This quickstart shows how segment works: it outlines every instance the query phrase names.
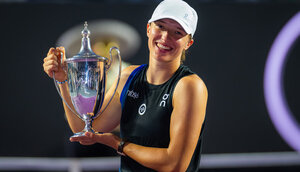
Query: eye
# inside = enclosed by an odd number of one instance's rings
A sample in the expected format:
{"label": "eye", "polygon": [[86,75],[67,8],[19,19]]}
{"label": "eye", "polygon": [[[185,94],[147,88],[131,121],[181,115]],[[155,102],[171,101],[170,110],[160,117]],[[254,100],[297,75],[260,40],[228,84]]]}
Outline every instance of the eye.
{"label": "eye", "polygon": [[183,35],[183,33],[179,31],[175,31],[175,34],[178,35]]}
{"label": "eye", "polygon": [[161,29],[165,28],[160,24],[157,24],[157,27]]}

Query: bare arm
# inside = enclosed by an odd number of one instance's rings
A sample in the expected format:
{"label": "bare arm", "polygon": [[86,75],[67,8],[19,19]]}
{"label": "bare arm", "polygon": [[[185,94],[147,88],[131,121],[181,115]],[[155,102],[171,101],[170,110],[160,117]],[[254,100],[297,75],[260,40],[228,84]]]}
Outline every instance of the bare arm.
{"label": "bare arm", "polygon": [[[115,128],[120,122],[121,112],[121,105],[119,100],[119,96],[125,83],[127,79],[130,74],[137,66],[130,66],[122,71],[120,82],[116,92],[110,104],[103,114],[96,118],[93,123],[93,127],[96,131],[109,132]],[[50,48],[46,58],[44,58],[44,65],[43,63],[44,70],[48,75],[49,77],[53,78],[53,71],[55,74],[55,78],[59,81],[63,81],[67,78],[66,74],[63,70],[60,61],[60,53],[66,54],[63,47],[59,47],[57,48]],[[84,128],[84,122],[80,119],[68,108],[64,102],[63,104],[68,123],[69,123],[70,127],[74,133],[79,132]],[[60,90],[62,96],[71,108],[74,109],[72,105],[70,97],[68,93],[68,87],[67,82],[59,85]],[[116,80],[110,90],[106,94],[105,99],[102,105],[106,105],[112,95],[116,85],[117,81]],[[62,57],[65,59],[65,56]]]}
{"label": "bare arm", "polygon": [[204,120],[207,100],[207,90],[204,84],[195,74],[184,78],[180,80],[174,91],[173,102],[173,107],[174,107],[171,118],[170,129],[170,143],[168,148],[155,148],[140,146],[135,144],[129,143],[124,147],[125,154],[145,166],[160,171],[185,171],[188,166],[191,159],[200,134],[202,124]]}
{"label": "bare arm", "polygon": [[[195,150],[200,133],[202,124],[204,120],[207,100],[207,90],[205,85],[199,77],[195,75],[191,75],[180,80],[175,89],[173,97],[173,107],[174,107],[171,118],[170,129],[170,142],[168,148],[159,148],[147,147],[131,143],[126,143],[123,150],[125,154],[144,166],[159,171],[185,171],[187,168],[192,157],[194,150]],[[96,142],[103,143],[116,149],[121,139],[109,133],[98,135],[94,135],[90,133],[87,133],[86,137],[76,138],[72,141],[80,141],[81,144],[92,144]]]}

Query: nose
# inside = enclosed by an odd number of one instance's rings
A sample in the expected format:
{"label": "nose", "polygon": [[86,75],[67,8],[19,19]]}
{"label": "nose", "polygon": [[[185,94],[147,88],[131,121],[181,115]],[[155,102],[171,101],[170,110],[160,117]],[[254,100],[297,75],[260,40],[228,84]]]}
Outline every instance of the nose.
{"label": "nose", "polygon": [[165,31],[162,31],[161,35],[162,33],[161,39],[165,41],[166,41],[171,38],[170,37],[170,36],[168,31],[166,29]]}

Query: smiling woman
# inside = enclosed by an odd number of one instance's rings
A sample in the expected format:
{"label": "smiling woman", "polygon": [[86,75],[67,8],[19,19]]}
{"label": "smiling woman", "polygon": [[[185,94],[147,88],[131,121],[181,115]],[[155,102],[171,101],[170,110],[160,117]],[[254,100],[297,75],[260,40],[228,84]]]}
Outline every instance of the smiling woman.
{"label": "smiling woman", "polygon": [[[87,132],[85,136],[73,137],[69,140],[86,145],[101,143],[107,145],[117,150],[118,153],[122,155],[120,171],[189,171],[193,172],[199,170],[203,128],[205,119],[206,107],[208,94],[206,86],[199,76],[194,73],[187,67],[181,64],[181,57],[184,51],[188,49],[194,42],[192,38],[196,30],[197,22],[198,17],[194,9],[185,2],[181,0],[165,0],[158,5],[147,25],[147,31],[149,54],[149,64],[134,66],[130,66],[123,70],[118,88],[115,95],[107,109],[102,113],[101,117],[95,119],[93,123],[93,127],[96,131],[103,132],[103,134]],[[54,71],[59,81],[65,80],[66,74],[61,70],[61,65],[56,54],[61,54],[58,52],[64,52],[63,48],[51,48],[47,56],[44,60],[44,70],[51,77]],[[84,126],[83,122],[79,119],[67,108],[65,108],[66,115],[70,126],[73,132],[81,131]],[[120,123],[121,138],[110,133]],[[68,89],[67,83],[61,83],[60,88],[63,96]],[[105,97],[111,97],[114,90],[110,89]],[[69,98],[65,96],[65,100],[69,103]],[[105,99],[104,104],[110,101]],[[113,89],[118,81],[115,81]]]}
{"label": "smiling woman", "polygon": [[180,24],[174,20],[172,19],[165,18],[158,20],[151,23],[147,25],[148,46],[151,54],[150,53],[150,57],[157,57],[161,58],[168,57],[172,59],[164,59],[168,61],[173,60],[177,60],[177,58],[181,58],[183,50],[184,51],[188,49],[193,43],[193,39],[190,39],[190,34],[187,34]]}

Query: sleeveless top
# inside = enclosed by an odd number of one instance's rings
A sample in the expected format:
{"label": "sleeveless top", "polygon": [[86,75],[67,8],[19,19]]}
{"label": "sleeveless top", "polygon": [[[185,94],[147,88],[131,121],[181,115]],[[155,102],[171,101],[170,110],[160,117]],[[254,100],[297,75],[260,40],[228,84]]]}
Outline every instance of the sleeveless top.
{"label": "sleeveless top", "polygon": [[[170,141],[170,121],[173,108],[172,101],[173,93],[177,83],[182,77],[194,74],[188,67],[181,65],[171,78],[163,84],[159,85],[152,85],[147,82],[146,73],[149,65],[141,65],[132,72],[127,81],[122,91],[120,99],[122,106],[122,114],[120,124],[120,130],[121,138],[129,142],[144,146],[150,147],[167,148]],[[127,156],[121,156],[121,162],[120,171],[125,172],[131,172],[133,171],[142,172],[155,171],[143,166],[134,160]],[[194,172],[199,170],[202,137],[202,133],[204,125],[203,123],[200,136],[190,163],[187,169],[190,172]]]}

